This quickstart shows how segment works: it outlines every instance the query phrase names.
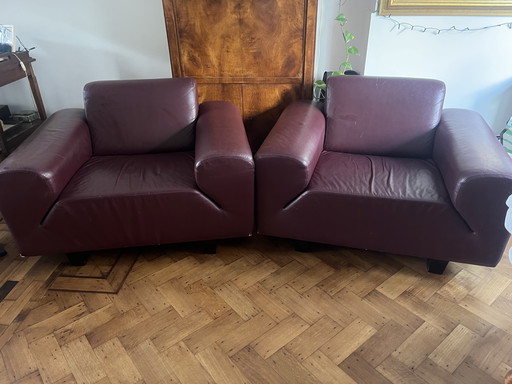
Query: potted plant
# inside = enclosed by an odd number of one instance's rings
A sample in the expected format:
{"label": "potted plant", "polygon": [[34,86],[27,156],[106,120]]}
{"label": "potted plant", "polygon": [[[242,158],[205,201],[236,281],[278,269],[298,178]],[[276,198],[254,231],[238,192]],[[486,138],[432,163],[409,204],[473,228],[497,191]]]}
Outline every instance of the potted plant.
{"label": "potted plant", "polygon": [[326,72],[325,71],[323,80],[318,80],[314,82],[313,96],[314,100],[321,101],[325,99],[326,83],[327,78],[331,76],[344,75],[350,71],[350,74],[358,74],[354,71],[350,61],[350,55],[359,55],[359,51],[357,47],[351,45],[351,41],[356,37],[353,34],[345,29],[345,25],[348,20],[344,14],[340,13],[335,19],[339,24],[344,44],[344,61],[339,66],[338,71]]}

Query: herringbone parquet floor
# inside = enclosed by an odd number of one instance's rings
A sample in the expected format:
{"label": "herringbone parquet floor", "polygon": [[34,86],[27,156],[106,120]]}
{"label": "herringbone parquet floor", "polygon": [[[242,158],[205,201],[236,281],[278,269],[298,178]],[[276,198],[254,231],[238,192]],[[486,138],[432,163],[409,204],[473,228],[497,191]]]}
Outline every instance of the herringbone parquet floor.
{"label": "herringbone parquet floor", "polygon": [[24,259],[18,258],[8,232],[4,229],[0,234],[0,241],[7,244],[9,255],[0,260],[0,285],[7,294],[0,303],[0,383],[194,383],[501,383],[512,366],[512,267],[506,258],[494,269],[451,263],[443,276],[427,274],[422,260],[325,246],[308,254],[295,252],[291,241],[258,237],[220,242],[216,256],[200,254],[194,245],[142,249],[132,269],[118,294],[51,291],[47,289],[63,259],[60,255]]}

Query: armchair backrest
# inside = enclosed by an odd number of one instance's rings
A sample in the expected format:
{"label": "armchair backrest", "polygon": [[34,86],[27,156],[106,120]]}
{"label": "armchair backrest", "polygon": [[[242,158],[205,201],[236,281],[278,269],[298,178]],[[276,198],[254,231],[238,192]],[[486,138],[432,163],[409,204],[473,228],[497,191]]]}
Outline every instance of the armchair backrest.
{"label": "armchair backrest", "polygon": [[423,158],[431,156],[436,127],[440,121],[445,93],[445,84],[440,81],[427,79],[351,76],[333,76],[328,79],[325,110],[326,116],[326,130],[325,149],[333,151],[375,155]]}
{"label": "armchair backrest", "polygon": [[93,151],[94,155],[140,154],[158,152],[182,151],[194,148],[195,137],[194,132],[195,123],[198,113],[198,105],[195,79],[185,78],[173,78],[171,79],[132,80],[99,81],[86,84],[84,91],[84,102],[86,119],[90,129]]}

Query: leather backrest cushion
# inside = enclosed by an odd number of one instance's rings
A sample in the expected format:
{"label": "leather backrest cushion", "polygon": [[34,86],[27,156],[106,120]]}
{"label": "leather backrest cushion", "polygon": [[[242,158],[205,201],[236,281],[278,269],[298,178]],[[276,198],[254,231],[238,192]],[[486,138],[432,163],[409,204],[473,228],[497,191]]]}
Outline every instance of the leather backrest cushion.
{"label": "leather backrest cushion", "polygon": [[351,76],[332,76],[328,80],[325,110],[327,120],[325,149],[333,151],[375,155],[424,158],[431,156],[436,128],[440,121],[445,94],[445,86],[443,82],[429,79]]}
{"label": "leather backrest cushion", "polygon": [[84,91],[84,100],[86,119],[91,131],[91,137],[94,155],[139,154],[188,150],[193,148],[195,138],[194,129],[198,111],[196,84],[194,79],[186,78],[132,80],[99,81],[86,84]]}

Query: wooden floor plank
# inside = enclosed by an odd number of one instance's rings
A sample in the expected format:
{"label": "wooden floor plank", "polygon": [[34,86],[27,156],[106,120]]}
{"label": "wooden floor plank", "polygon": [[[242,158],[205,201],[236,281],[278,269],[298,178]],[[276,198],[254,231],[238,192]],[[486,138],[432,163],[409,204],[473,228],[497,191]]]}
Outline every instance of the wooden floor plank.
{"label": "wooden floor plank", "polygon": [[231,356],[237,353],[241,350],[266,333],[276,325],[276,322],[269,317],[266,313],[261,312],[226,335],[220,338],[217,342],[223,351],[229,356]]}
{"label": "wooden floor plank", "polygon": [[62,346],[62,350],[65,356],[71,370],[77,382],[89,384],[93,384],[107,377],[102,364],[93,350],[86,337],[82,336],[79,338],[74,340],[69,343]]}
{"label": "wooden floor plank", "polygon": [[215,343],[196,354],[196,357],[201,364],[211,376],[216,383],[223,384],[239,383],[242,384],[249,384],[249,381],[242,372],[220,348]]}
{"label": "wooden floor plank", "polygon": [[68,308],[26,328],[23,332],[27,338],[28,341],[31,342],[48,335],[87,315],[88,313],[87,308],[83,302]]}
{"label": "wooden floor plank", "polygon": [[206,370],[202,366],[191,351],[187,347],[184,343],[181,342],[176,345],[168,349],[166,353],[167,361],[170,367],[178,378],[181,383],[185,383],[210,384],[215,382],[214,380]]}
{"label": "wooden floor plank", "polygon": [[375,329],[360,319],[356,319],[348,326],[334,336],[322,346],[319,350],[333,361],[337,365],[343,361],[354,352],[362,345],[373,335],[377,332]]}
{"label": "wooden floor plank", "polygon": [[135,347],[127,351],[131,360],[144,379],[146,383],[165,384],[172,384],[179,383],[179,380],[166,363],[165,358],[161,355],[153,344],[148,340],[146,340]]}
{"label": "wooden floor plank", "polygon": [[310,356],[303,362],[303,366],[317,378],[321,382],[327,384],[337,384],[341,383],[350,384],[358,384],[342,370],[329,358],[318,350]]}
{"label": "wooden floor plank", "polygon": [[50,334],[31,343],[29,347],[30,352],[34,357],[37,363],[38,368],[44,382],[51,382],[49,383],[57,382],[72,374],[71,370],[58,342],[53,334]]}
{"label": "wooden floor plank", "polygon": [[392,352],[391,356],[403,364],[409,369],[413,370],[419,366],[438,346],[446,337],[446,334],[427,322],[425,322],[409,337],[397,348]]}
{"label": "wooden floor plank", "polygon": [[465,327],[460,325],[446,338],[439,345],[429,356],[430,359],[449,372],[453,373],[470,352],[473,347],[478,341],[479,336],[474,333]]}
{"label": "wooden floor plank", "polygon": [[[96,274],[106,283],[118,250],[93,252],[86,268],[69,267],[62,255],[23,259],[9,255],[0,260],[0,288],[7,280],[14,287],[0,302],[0,384],[35,383],[67,384],[76,383],[110,384],[119,382],[140,383],[277,383],[454,383],[501,383],[512,367],[512,266],[505,258],[495,269],[451,263],[442,276],[427,274],[422,260],[367,251],[321,246],[308,253],[295,252],[293,241],[257,237],[220,241],[216,255],[203,255],[193,245],[150,247],[123,251],[138,257],[132,268],[119,269],[111,278],[121,286],[117,293],[94,293],[100,283],[82,280],[83,293],[48,290],[52,281],[63,273]],[[4,228],[3,239],[11,252],[15,249],[9,234]]]}
{"label": "wooden floor plank", "polygon": [[[153,335],[150,337],[153,343],[159,351],[164,351],[174,345],[183,340],[195,332],[200,330],[212,322],[212,318],[203,310],[199,310],[185,317],[177,317],[175,321],[169,321],[166,327],[156,332],[152,331]],[[138,339],[141,337],[135,333],[129,338]]]}
{"label": "wooden floor plank", "polygon": [[28,343],[23,333],[16,333],[2,349],[2,354],[5,365],[6,371],[10,380],[13,382],[21,379],[28,375],[37,371],[37,363],[29,349]]}
{"label": "wooden floor plank", "polygon": [[385,378],[381,373],[374,369],[371,365],[366,362],[366,360],[356,353],[349,355],[342,363],[338,364],[352,379],[358,383],[367,383],[384,384],[391,383],[391,381]]}
{"label": "wooden floor plank", "polygon": [[282,384],[285,380],[280,376],[272,363],[262,358],[252,347],[248,346],[235,354],[232,359],[236,366],[241,370],[251,383],[259,383]]}
{"label": "wooden floor plank", "polygon": [[359,355],[363,357],[373,368],[377,367],[403,343],[411,336],[412,332],[394,321],[390,321],[369,338],[357,351]]}
{"label": "wooden floor plank", "polygon": [[187,296],[197,307],[201,308],[209,314],[213,318],[218,318],[230,310],[230,306],[215,293],[212,288],[203,281],[199,281],[185,287],[185,292]]}
{"label": "wooden floor plank", "polygon": [[317,384],[321,383],[320,380],[309,371],[290,353],[283,348],[272,355],[269,359],[276,368],[280,375],[280,376],[284,378],[284,383],[290,383]]}
{"label": "wooden floor plank", "polygon": [[118,338],[113,338],[95,348],[94,351],[99,360],[104,371],[112,384],[131,383],[141,382],[143,379],[133,362],[120,342]]}
{"label": "wooden floor plank", "polygon": [[245,321],[249,320],[260,312],[261,312],[261,309],[257,307],[243,291],[238,288],[235,284],[228,282],[216,288],[214,292]]}
{"label": "wooden floor plank", "polygon": [[341,331],[341,326],[336,322],[327,316],[323,316],[319,321],[315,323],[288,343],[286,345],[286,350],[293,354],[297,360],[302,362],[310,356]]}
{"label": "wooden floor plank", "polygon": [[430,384],[426,381],[417,376],[412,369],[410,369],[403,364],[399,361],[390,356],[377,366],[376,370],[380,373],[387,379],[391,382],[396,383],[419,384]]}
{"label": "wooden floor plank", "polygon": [[81,317],[75,321],[71,322],[53,332],[53,334],[61,346],[68,343],[74,339],[82,336],[93,331],[95,328],[112,320],[118,316],[120,312],[112,305],[101,308],[94,312]]}
{"label": "wooden floor plank", "polygon": [[208,347],[239,327],[244,322],[236,312],[232,311],[212,321],[183,339],[183,341],[194,354]]}
{"label": "wooden floor plank", "polygon": [[252,346],[256,352],[265,359],[269,357],[275,353],[289,342],[309,328],[309,326],[306,322],[296,315],[293,315],[286,319],[256,339],[252,344]]}
{"label": "wooden floor plank", "polygon": [[130,327],[125,329],[121,332],[117,332],[117,337],[122,341],[123,346],[129,350],[133,348],[144,341],[153,337],[162,330],[170,326],[183,318],[172,308],[167,308],[148,318],[147,321],[137,321]]}

